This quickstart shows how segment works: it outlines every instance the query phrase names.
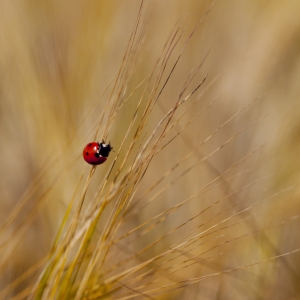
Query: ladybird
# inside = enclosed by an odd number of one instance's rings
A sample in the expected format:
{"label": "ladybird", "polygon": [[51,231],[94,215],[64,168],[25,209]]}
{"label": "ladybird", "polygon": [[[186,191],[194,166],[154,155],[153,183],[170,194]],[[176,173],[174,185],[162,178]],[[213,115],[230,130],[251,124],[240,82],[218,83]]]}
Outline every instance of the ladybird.
{"label": "ladybird", "polygon": [[114,147],[111,147],[110,143],[106,144],[103,140],[101,143],[97,142],[91,142],[87,144],[83,150],[83,157],[86,162],[92,165],[98,165],[104,163],[109,155],[109,154],[113,148]]}

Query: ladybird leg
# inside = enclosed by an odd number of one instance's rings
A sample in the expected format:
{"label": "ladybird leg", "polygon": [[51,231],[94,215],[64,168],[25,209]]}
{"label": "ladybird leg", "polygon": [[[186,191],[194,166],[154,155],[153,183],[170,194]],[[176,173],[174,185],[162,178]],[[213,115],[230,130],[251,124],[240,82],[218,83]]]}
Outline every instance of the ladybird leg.
{"label": "ladybird leg", "polygon": [[113,148],[110,143],[110,140],[109,142],[108,146],[109,145],[111,150],[113,150]]}

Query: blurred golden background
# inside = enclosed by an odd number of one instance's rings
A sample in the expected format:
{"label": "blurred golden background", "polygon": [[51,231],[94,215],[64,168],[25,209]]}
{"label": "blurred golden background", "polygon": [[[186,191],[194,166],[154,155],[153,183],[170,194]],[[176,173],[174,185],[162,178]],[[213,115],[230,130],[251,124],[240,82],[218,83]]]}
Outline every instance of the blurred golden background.
{"label": "blurred golden background", "polygon": [[[261,96],[215,134],[194,159],[182,166],[181,171],[222,145],[241,130],[261,118],[209,159],[180,180],[178,184],[167,191],[160,202],[152,205],[119,229],[125,232],[196,192],[260,146],[265,145],[210,186],[208,191],[197,200],[177,212],[163,224],[159,224],[150,236],[130,243],[135,251],[189,218],[197,211],[202,210],[224,197],[228,199],[208,212],[207,217],[223,212],[232,204],[227,217],[270,197],[270,201],[248,210],[235,220],[241,224],[230,228],[224,238],[219,231],[215,236],[220,246],[215,253],[221,255],[210,264],[203,262],[201,271],[195,267],[184,269],[177,277],[177,281],[244,266],[300,248],[299,230],[300,128],[300,1],[250,1],[224,0],[215,3],[188,44],[147,126],[151,132],[166,110],[171,108],[191,70],[196,67],[208,56],[189,89],[189,93],[207,75],[205,95],[183,119],[184,125],[217,97],[216,101],[188,127],[185,133],[185,140],[177,139],[153,161],[136,195],[137,200],[149,186],[178,160],[200,144],[226,121],[257,98]],[[86,1],[28,0],[28,1],[0,1],[0,73],[1,155],[0,160],[1,180],[0,197],[1,232],[0,287],[3,291],[9,284],[48,253],[62,218],[76,188],[84,163],[81,156],[82,148],[94,138],[97,125],[115,75],[121,64],[139,9],[140,1]],[[300,254],[295,253],[278,260],[209,278],[187,288],[157,297],[161,299],[300,299]],[[153,68],[171,31],[178,20],[184,24],[183,37],[170,60],[170,70],[190,33],[209,9],[212,1],[180,0],[145,2],[144,6],[151,5],[152,11],[145,38],[141,43],[141,54],[126,87],[126,94],[130,94]],[[137,101],[132,100],[114,122],[108,137],[115,149],[119,148]],[[151,250],[147,257],[151,257],[179,240],[201,223],[191,223],[188,229],[177,230],[180,237],[167,238],[164,242]],[[98,168],[88,193],[91,199],[109,166],[105,164]],[[12,290],[2,299],[10,299],[36,280],[37,273]],[[248,236],[236,243],[224,243],[238,236],[259,230],[257,237]],[[11,214],[23,200],[24,204],[15,216]],[[237,195],[237,191],[250,184],[251,188],[243,190]],[[99,95],[110,85],[98,103]],[[121,296],[110,296],[117,300]],[[87,168],[82,173],[87,176]],[[176,171],[174,177],[181,173]]]}

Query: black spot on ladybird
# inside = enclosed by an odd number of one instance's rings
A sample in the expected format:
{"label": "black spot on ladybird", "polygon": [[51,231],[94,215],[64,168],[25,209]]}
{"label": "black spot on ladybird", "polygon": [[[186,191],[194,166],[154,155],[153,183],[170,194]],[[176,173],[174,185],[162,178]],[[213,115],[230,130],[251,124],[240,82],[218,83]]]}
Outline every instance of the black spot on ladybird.
{"label": "black spot on ladybird", "polygon": [[89,154],[90,153],[86,152],[86,156],[89,156]]}

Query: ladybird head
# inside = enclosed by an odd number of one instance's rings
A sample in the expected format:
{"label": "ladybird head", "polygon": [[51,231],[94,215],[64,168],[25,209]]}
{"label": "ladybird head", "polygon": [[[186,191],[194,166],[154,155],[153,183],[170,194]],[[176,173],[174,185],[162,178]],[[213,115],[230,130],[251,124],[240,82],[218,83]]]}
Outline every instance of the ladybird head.
{"label": "ladybird head", "polygon": [[97,144],[99,144],[99,154],[104,157],[108,157],[109,155],[109,154],[113,148],[110,144],[111,143],[105,144],[105,143],[103,140],[102,142]]}

